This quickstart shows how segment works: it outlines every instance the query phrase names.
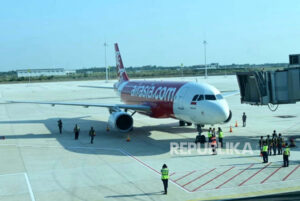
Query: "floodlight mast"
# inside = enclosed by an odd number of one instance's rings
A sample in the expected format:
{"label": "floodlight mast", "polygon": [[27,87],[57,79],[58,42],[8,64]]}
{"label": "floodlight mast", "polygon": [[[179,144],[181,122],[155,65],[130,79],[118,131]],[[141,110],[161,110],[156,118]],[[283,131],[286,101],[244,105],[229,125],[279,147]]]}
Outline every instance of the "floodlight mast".
{"label": "floodlight mast", "polygon": [[106,48],[108,45],[105,40],[104,45],[104,58],[106,73],[106,82],[108,82],[108,71],[107,66],[106,53]]}
{"label": "floodlight mast", "polygon": [[206,58],[206,49],[207,41],[205,40],[203,41],[204,49],[204,58],[205,72],[205,80],[207,77],[207,71]]}

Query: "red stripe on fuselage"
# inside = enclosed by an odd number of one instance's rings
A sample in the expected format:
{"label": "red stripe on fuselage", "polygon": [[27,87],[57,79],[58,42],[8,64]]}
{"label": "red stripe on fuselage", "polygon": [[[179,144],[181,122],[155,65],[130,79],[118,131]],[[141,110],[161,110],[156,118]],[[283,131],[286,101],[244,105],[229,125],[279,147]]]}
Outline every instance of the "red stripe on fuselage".
{"label": "red stripe on fuselage", "polygon": [[152,114],[146,114],[155,118],[165,118],[174,117],[173,106],[173,102],[178,91],[183,85],[188,82],[177,82],[143,81],[129,81],[124,87],[121,92],[121,99],[124,103],[128,104],[143,105],[147,105],[151,106],[152,110]]}

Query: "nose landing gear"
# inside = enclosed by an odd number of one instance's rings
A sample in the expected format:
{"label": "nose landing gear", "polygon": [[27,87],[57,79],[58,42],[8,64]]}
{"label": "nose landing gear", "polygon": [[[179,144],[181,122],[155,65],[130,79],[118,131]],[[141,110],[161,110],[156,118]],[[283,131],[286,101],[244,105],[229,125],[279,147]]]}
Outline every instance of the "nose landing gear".
{"label": "nose landing gear", "polygon": [[206,136],[202,135],[202,127],[204,127],[204,125],[202,125],[198,124],[197,127],[198,135],[196,136],[195,143],[197,143],[204,144],[206,141],[205,137]]}
{"label": "nose landing gear", "polygon": [[202,127],[204,127],[204,125],[202,125],[198,124],[197,127],[198,134],[201,135],[202,133]]}

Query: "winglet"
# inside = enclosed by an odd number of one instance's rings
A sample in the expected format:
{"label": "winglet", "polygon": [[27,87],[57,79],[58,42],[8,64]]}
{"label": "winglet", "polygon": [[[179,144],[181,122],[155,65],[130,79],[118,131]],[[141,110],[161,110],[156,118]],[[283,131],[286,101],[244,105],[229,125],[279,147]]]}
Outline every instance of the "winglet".
{"label": "winglet", "polygon": [[123,64],[119,49],[118,45],[119,44],[115,43],[115,48],[116,60],[116,64],[117,70],[119,81],[120,82],[128,81],[129,79],[124,67]]}

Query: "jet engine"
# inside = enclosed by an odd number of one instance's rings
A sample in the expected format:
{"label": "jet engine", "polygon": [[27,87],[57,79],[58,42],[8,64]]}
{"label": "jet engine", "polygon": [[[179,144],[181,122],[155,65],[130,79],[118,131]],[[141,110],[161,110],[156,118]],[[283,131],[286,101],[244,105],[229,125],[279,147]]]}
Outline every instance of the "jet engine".
{"label": "jet engine", "polygon": [[128,113],[121,111],[117,111],[119,112],[112,112],[110,116],[108,122],[110,128],[115,129],[121,132],[129,132],[133,127],[133,118]]}
{"label": "jet engine", "polygon": [[232,116],[232,111],[230,109],[229,113],[230,112],[228,117],[227,120],[224,121],[224,123],[227,123],[231,120]]}

